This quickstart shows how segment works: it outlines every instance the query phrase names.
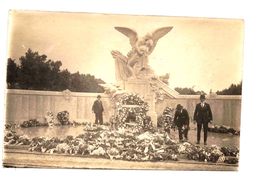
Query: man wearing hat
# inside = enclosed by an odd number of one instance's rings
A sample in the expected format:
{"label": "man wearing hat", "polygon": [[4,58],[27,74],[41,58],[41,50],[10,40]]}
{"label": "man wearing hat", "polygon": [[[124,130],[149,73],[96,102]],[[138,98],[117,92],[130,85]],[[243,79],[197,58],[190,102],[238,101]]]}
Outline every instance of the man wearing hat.
{"label": "man wearing hat", "polygon": [[176,109],[174,117],[174,122],[178,129],[180,143],[181,142],[183,141],[183,136],[184,134],[184,138],[187,142],[188,138],[189,122],[189,116],[187,110],[183,108],[184,107],[180,104],[178,104],[176,108]]}
{"label": "man wearing hat", "polygon": [[208,123],[212,121],[213,119],[211,109],[209,104],[205,102],[206,98],[205,95],[200,95],[200,100],[201,102],[197,104],[195,110],[194,114],[194,118],[193,118],[197,123],[197,144],[201,143],[200,142],[200,136],[202,127],[203,125],[204,139],[204,145],[207,145],[207,139]]}
{"label": "man wearing hat", "polygon": [[101,124],[102,126],[103,122],[103,116],[102,114],[104,110],[101,99],[101,97],[99,94],[97,97],[97,101],[96,99],[92,107],[92,110],[95,114],[95,124]]}

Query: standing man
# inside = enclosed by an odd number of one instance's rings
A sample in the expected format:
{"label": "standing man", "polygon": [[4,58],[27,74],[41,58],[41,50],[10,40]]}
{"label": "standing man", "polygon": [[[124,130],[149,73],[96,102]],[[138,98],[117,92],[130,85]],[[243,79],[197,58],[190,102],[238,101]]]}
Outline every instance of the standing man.
{"label": "standing man", "polygon": [[194,118],[193,118],[197,123],[197,144],[201,143],[200,142],[200,136],[202,127],[203,125],[204,137],[204,145],[207,145],[207,139],[208,123],[212,121],[213,119],[211,109],[209,104],[205,102],[206,98],[205,99],[205,95],[200,95],[200,100],[201,102],[197,104],[195,110],[194,114]]}
{"label": "standing man", "polygon": [[96,99],[92,107],[92,110],[95,114],[95,124],[101,124],[102,126],[103,122],[103,116],[102,114],[104,110],[101,99],[101,97],[99,94],[97,97],[97,101]]}
{"label": "standing man", "polygon": [[175,114],[174,117],[174,122],[176,127],[177,125],[179,136],[179,141],[182,142],[183,142],[183,136],[184,134],[184,138],[186,142],[188,139],[189,122],[189,116],[187,110],[183,108],[184,107],[180,104],[178,104],[176,108]]}

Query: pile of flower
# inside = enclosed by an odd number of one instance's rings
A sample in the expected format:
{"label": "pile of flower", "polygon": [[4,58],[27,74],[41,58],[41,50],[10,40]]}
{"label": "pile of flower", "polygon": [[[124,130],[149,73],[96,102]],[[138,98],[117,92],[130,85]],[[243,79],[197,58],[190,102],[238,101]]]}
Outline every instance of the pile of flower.
{"label": "pile of flower", "polygon": [[57,114],[57,119],[61,125],[66,125],[70,124],[69,119],[69,112],[67,111],[62,111]]}
{"label": "pile of flower", "polygon": [[158,118],[158,127],[163,127],[166,132],[169,132],[171,127],[173,127],[174,119],[174,109],[170,107],[166,107],[163,112],[163,114],[159,117]]}
{"label": "pile of flower", "polygon": [[8,145],[29,145],[31,142],[29,138],[25,135],[23,135],[21,136],[16,134],[16,132],[8,130],[6,130],[5,133],[4,141],[5,143],[3,144]]}
{"label": "pile of flower", "polygon": [[44,122],[41,122],[36,119],[32,119],[24,121],[23,122],[21,125],[20,123],[20,127],[26,128],[31,127],[46,126],[48,126],[48,123]]}
{"label": "pile of flower", "polygon": [[209,126],[208,130],[209,132],[222,133],[229,133],[235,135],[240,135],[240,131],[236,131],[236,130],[230,127],[222,125],[212,125],[214,126]]}
{"label": "pile of flower", "polygon": [[225,163],[234,164],[238,163],[239,155],[239,150],[237,148],[231,147],[221,147],[221,150],[226,157],[225,156],[225,161],[224,161]]}
{"label": "pile of flower", "polygon": [[[223,147],[221,148],[215,145],[213,145],[209,147],[203,147],[191,144],[192,143],[185,142],[181,144],[179,144],[178,153],[184,155],[184,158],[191,160],[209,162],[218,163],[222,163],[237,164],[239,160],[239,150],[235,148],[236,149],[233,149],[229,147]],[[235,150],[236,151],[236,155],[231,157],[229,153],[225,152],[224,149],[228,151],[233,150],[231,151]]]}
{"label": "pile of flower", "polygon": [[179,153],[184,154],[187,159],[192,160],[198,161],[211,162],[215,163],[218,162],[223,162],[225,161],[225,157],[223,153],[221,152],[220,148],[214,145],[213,145],[210,147],[205,147],[197,146],[186,142],[184,143],[179,145]]}
{"label": "pile of flower", "polygon": [[13,129],[17,128],[21,126],[18,124],[16,124],[12,122],[8,123],[5,124],[5,129],[8,130],[15,130]]}
{"label": "pile of flower", "polygon": [[116,106],[115,115],[111,117],[110,121],[112,125],[114,125],[117,127],[128,127],[126,126],[133,124],[131,123],[135,123],[138,125],[134,125],[138,127],[143,127],[144,126],[148,128],[151,127],[151,118],[147,116],[148,107],[148,103],[143,100],[139,95],[135,94],[132,94],[126,93],[122,95],[121,95],[117,102],[116,101]]}
{"label": "pile of flower", "polygon": [[233,147],[221,147],[221,150],[225,156],[228,156],[237,157],[239,153],[239,150],[237,148]]}
{"label": "pile of flower", "polygon": [[100,125],[93,125],[89,123],[86,125],[84,133],[75,137],[71,136],[67,136],[66,138],[62,139],[55,137],[51,138],[37,137],[30,139],[25,136],[20,136],[13,132],[7,132],[5,136],[5,145],[29,145],[29,151],[32,151],[46,153],[51,153],[88,156],[111,159],[118,159],[132,161],[159,161],[184,159],[207,162],[222,162],[233,164],[238,163],[239,154],[239,150],[235,148],[225,147],[220,148],[216,146],[204,147],[195,145],[187,142],[179,143],[169,137],[167,133],[161,130],[151,130],[147,131],[142,128],[137,127],[133,125],[130,125],[126,128],[119,128],[115,130],[108,126]]}
{"label": "pile of flower", "polygon": [[169,138],[167,134],[147,131],[145,132],[137,130],[130,126],[128,129],[122,128],[118,130],[112,130],[108,127],[103,125],[99,126],[88,124],[85,129],[87,132],[76,137],[68,136],[65,139],[61,140],[57,138],[50,138],[50,139],[41,137],[33,138],[29,150],[31,151],[35,151],[47,153],[58,153],[85,155],[94,156],[112,159],[118,159],[136,161],[144,161],[173,160],[177,160],[177,144],[173,140]]}

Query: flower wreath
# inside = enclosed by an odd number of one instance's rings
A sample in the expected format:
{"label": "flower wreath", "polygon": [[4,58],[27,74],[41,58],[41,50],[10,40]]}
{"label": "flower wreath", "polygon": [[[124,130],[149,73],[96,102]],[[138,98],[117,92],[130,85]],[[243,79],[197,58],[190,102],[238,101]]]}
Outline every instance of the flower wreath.
{"label": "flower wreath", "polygon": [[136,123],[140,126],[143,126],[145,121],[148,117],[146,114],[149,109],[148,103],[143,100],[138,94],[133,94],[125,93],[127,94],[123,94],[116,103],[116,107],[115,116],[113,116],[111,120],[112,123],[116,123],[122,126],[126,127],[127,123],[132,123],[130,122]]}

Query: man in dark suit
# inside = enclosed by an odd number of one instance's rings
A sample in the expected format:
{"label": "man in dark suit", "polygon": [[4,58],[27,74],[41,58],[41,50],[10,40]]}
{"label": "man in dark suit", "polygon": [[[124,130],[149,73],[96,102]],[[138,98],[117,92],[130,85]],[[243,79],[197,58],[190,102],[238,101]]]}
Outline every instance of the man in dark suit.
{"label": "man in dark suit", "polygon": [[188,139],[189,122],[189,116],[187,110],[183,108],[184,107],[180,104],[178,104],[176,108],[175,114],[174,117],[174,123],[176,127],[177,125],[179,135],[179,139],[181,143],[183,140],[183,134],[186,142]]}
{"label": "man in dark suit", "polygon": [[101,124],[102,126],[103,122],[103,116],[102,114],[104,110],[103,105],[101,100],[101,96],[99,94],[97,97],[97,101],[96,99],[92,107],[92,110],[95,114],[95,124]]}
{"label": "man in dark suit", "polygon": [[195,110],[194,114],[194,118],[193,118],[197,123],[197,144],[201,143],[200,142],[200,136],[202,127],[203,125],[204,137],[204,145],[207,145],[207,139],[208,123],[212,121],[213,119],[211,109],[209,104],[205,102],[206,98],[205,95],[201,95],[200,98],[201,102],[197,104]]}

